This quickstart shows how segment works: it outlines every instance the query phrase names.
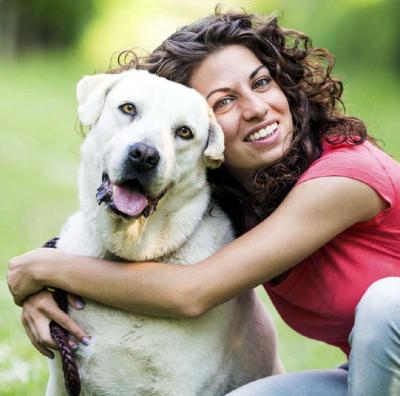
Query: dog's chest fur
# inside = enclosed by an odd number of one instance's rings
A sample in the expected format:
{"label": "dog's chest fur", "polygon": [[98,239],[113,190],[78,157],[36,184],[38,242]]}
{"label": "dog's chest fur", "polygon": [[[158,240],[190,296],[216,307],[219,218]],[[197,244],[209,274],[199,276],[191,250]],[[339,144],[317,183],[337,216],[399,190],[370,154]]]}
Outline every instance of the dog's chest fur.
{"label": "dog's chest fur", "polygon": [[[228,381],[230,371],[226,336],[229,332],[230,319],[233,313],[233,303],[228,303],[198,319],[182,319],[152,318],[115,311],[93,303],[88,305],[83,323],[92,335],[91,344],[86,347],[81,347],[77,357],[83,389],[83,394],[108,395],[132,394],[137,395],[185,395],[220,394],[218,381],[221,381],[222,391]],[[78,315],[73,318],[80,322]]]}
{"label": "dog's chest fur", "polygon": [[[123,394],[142,395],[181,395],[222,394],[228,380],[230,370],[229,347],[229,334],[235,308],[235,302],[228,302],[195,319],[156,318],[128,313],[93,302],[88,301],[83,311],[71,310],[70,316],[92,336],[89,346],[81,346],[76,355],[82,384],[82,395],[119,395]],[[232,235],[229,222],[221,210],[215,207],[210,216],[207,212],[202,219],[198,219],[198,225],[187,240],[174,252],[159,259],[165,262],[187,264],[202,260],[232,239]],[[77,214],[72,218],[62,234],[59,243],[61,249],[76,253],[92,255],[101,255],[100,251],[104,251],[99,241],[89,241],[91,233],[79,233],[87,244],[72,247],[69,241],[80,231],[91,229],[81,223],[87,221],[87,217]],[[90,253],[87,248],[93,247]]]}

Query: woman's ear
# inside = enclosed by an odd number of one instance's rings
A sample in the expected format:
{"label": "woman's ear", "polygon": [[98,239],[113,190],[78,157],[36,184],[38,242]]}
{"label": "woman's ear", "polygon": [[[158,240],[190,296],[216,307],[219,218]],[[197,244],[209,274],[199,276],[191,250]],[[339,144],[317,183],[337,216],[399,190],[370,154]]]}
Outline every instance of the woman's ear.
{"label": "woman's ear", "polygon": [[209,131],[207,145],[204,152],[204,160],[207,167],[212,169],[217,168],[223,163],[224,159],[224,137],[222,129],[217,122],[213,112],[210,108],[208,111],[209,117]]}
{"label": "woman's ear", "polygon": [[97,120],[103,107],[106,96],[113,86],[118,82],[121,77],[121,74],[96,74],[98,75],[86,76],[84,77],[78,82],[77,87],[78,114],[81,122],[85,125],[93,125]]}

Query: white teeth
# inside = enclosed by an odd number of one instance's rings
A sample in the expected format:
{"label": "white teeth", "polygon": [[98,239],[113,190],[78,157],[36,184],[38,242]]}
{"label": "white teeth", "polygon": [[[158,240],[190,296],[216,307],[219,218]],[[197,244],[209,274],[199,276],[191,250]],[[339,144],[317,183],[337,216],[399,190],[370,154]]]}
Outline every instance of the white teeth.
{"label": "white teeth", "polygon": [[276,122],[274,123],[269,125],[265,128],[259,130],[246,137],[245,141],[253,141],[258,140],[264,138],[273,134],[278,127],[278,123]]}

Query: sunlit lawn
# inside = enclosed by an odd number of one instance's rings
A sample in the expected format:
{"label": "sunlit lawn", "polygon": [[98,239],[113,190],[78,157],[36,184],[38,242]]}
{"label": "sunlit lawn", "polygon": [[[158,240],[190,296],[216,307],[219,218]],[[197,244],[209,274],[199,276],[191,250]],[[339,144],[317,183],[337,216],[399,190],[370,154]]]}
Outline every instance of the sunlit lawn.
{"label": "sunlit lawn", "polygon": [[[0,64],[0,126],[1,135],[0,156],[2,194],[0,198],[1,233],[0,266],[1,274],[4,278],[8,258],[39,246],[47,239],[56,234],[68,215],[77,209],[76,176],[81,138],[76,124],[75,101],[75,85],[80,76],[93,71],[76,62],[73,56],[55,57],[48,58],[28,58],[16,64]],[[13,305],[4,281],[0,287],[1,310],[0,321],[0,395],[43,395],[46,380],[46,359],[34,350],[24,333],[19,320],[20,310]],[[386,141],[386,149],[393,154],[400,155],[400,142],[398,127],[399,82],[382,73],[369,74],[358,70],[342,72],[348,84],[346,99],[349,112],[366,120],[372,133]],[[313,368],[333,367],[343,362],[345,358],[342,353],[325,345],[307,340],[288,329],[278,318],[280,347],[285,365],[290,370]]]}

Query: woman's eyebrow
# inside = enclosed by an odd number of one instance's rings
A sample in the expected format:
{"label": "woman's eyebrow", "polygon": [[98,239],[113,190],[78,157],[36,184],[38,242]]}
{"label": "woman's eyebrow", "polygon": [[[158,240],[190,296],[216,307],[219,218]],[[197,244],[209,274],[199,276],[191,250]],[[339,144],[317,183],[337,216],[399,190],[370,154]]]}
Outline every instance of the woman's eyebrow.
{"label": "woman's eyebrow", "polygon": [[[225,88],[218,88],[214,90],[213,90],[207,95],[206,100],[213,94],[217,92],[226,92],[230,91],[230,88],[227,88],[223,87]],[[249,76],[249,80],[251,80],[257,74],[259,70],[265,67],[266,68],[264,65],[259,65],[255,70],[251,72]]]}
{"label": "woman's eyebrow", "polygon": [[214,90],[213,90],[207,95],[206,100],[213,94],[217,92],[229,92],[230,90],[230,88],[219,88]]}
{"label": "woman's eyebrow", "polygon": [[250,80],[255,77],[255,76],[258,72],[260,69],[265,68],[267,68],[263,65],[261,65],[255,69],[250,75],[249,78]]}

